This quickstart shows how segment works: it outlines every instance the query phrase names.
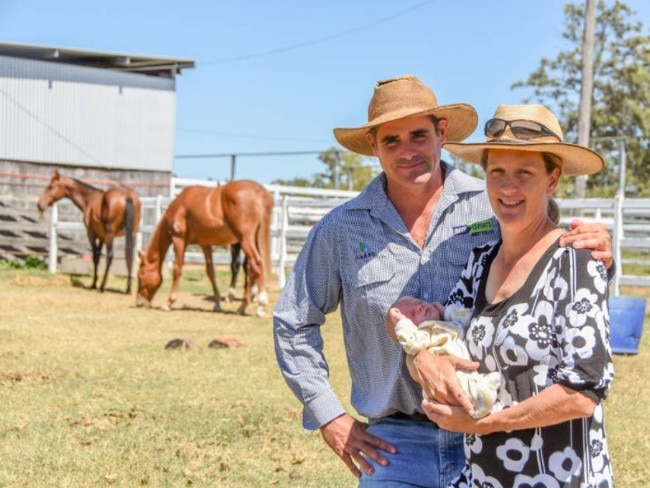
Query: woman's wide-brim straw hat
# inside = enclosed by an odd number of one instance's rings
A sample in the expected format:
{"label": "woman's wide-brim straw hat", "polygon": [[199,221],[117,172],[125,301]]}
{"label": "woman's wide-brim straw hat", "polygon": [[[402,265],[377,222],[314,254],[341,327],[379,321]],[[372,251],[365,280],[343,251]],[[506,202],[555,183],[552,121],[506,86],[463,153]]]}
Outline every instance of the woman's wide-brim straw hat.
{"label": "woman's wide-brim straw hat", "polygon": [[503,149],[527,152],[549,153],[558,157],[561,161],[562,174],[569,176],[588,175],[600,171],[604,166],[604,161],[600,154],[586,147],[565,142],[562,130],[556,117],[548,108],[537,104],[525,105],[502,105],[498,106],[492,118],[507,121],[531,121],[542,125],[558,136],[544,135],[530,139],[518,139],[512,132],[511,128],[507,127],[498,137],[487,137],[487,141],[480,143],[469,143],[447,142],[442,146],[446,151],[467,161],[478,164],[482,163],[484,151],[492,149]]}
{"label": "woman's wide-brim straw hat", "polygon": [[475,110],[471,105],[463,104],[438,105],[437,99],[432,90],[425,85],[416,77],[411,74],[405,76],[379,81],[376,86],[368,107],[368,123],[356,128],[340,128],[334,129],[335,138],[345,148],[356,153],[369,156],[374,155],[366,136],[371,129],[384,123],[410,117],[432,115],[439,119],[446,119],[448,123],[446,140],[457,141],[462,141],[474,132],[478,122],[478,117]]}

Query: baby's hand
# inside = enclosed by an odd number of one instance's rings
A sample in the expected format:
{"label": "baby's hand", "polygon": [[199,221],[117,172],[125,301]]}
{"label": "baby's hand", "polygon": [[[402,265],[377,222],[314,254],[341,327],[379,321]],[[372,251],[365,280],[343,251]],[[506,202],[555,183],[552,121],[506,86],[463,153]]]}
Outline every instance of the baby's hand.
{"label": "baby's hand", "polygon": [[389,309],[388,316],[389,320],[392,325],[396,325],[399,320],[406,317],[404,314],[398,307],[393,306]]}

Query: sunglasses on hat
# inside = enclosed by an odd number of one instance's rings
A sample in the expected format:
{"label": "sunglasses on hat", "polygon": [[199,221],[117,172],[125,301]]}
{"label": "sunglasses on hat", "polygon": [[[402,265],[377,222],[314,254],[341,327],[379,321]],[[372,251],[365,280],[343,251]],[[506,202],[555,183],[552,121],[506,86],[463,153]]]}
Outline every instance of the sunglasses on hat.
{"label": "sunglasses on hat", "polygon": [[528,140],[544,136],[553,136],[561,141],[561,138],[555,133],[542,124],[537,122],[523,119],[513,120],[506,120],[498,118],[492,118],[486,122],[484,130],[486,136],[490,138],[498,138],[503,134],[507,127],[510,127],[511,132],[517,139]]}

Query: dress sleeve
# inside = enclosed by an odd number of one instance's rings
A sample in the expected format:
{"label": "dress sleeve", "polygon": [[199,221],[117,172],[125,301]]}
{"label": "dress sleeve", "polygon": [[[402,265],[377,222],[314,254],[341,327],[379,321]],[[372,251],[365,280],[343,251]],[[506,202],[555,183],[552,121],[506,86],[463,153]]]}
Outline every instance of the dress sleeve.
{"label": "dress sleeve", "polygon": [[556,383],[581,392],[598,401],[605,399],[609,390],[614,375],[610,343],[608,305],[608,281],[607,272],[602,262],[591,259],[590,250],[575,250],[567,247],[560,264],[555,286],[557,319],[556,335],[561,353],[560,361],[552,379]]}

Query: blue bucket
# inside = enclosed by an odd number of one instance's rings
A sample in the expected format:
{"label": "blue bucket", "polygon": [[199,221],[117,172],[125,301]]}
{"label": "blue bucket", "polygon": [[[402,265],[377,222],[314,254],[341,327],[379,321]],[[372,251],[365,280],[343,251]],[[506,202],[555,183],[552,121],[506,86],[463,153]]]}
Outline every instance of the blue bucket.
{"label": "blue bucket", "polygon": [[619,296],[609,296],[610,333],[612,352],[622,354],[637,354],[643,328],[646,308],[646,299],[641,297]]}

